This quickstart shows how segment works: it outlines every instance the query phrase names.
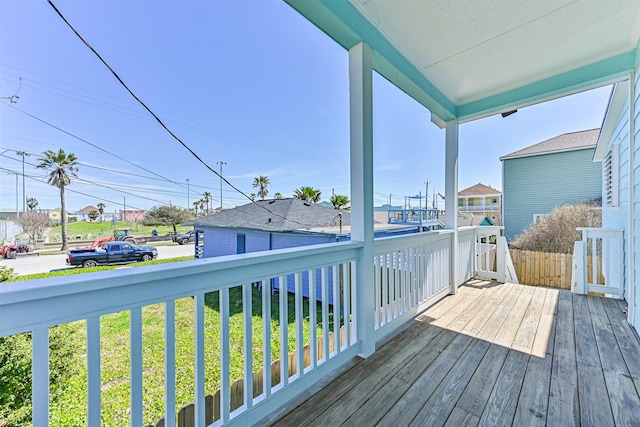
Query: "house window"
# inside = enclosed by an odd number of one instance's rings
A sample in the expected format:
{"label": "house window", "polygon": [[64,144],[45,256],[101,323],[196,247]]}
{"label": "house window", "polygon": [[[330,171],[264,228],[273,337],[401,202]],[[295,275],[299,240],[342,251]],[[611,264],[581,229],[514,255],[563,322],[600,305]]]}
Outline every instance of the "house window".
{"label": "house window", "polygon": [[242,254],[246,253],[246,238],[245,234],[237,234],[237,254]]}
{"label": "house window", "polygon": [[618,163],[619,159],[619,144],[614,144],[607,153],[603,162],[604,192],[604,197],[606,202],[606,206],[611,207],[617,207],[619,204],[619,167]]}
{"label": "house window", "polygon": [[492,198],[491,201],[492,204],[497,204],[498,202],[497,198]]}
{"label": "house window", "polygon": [[468,199],[468,206],[473,206],[474,204],[474,199]]}
{"label": "house window", "polygon": [[533,214],[533,223],[537,223],[549,214]]}

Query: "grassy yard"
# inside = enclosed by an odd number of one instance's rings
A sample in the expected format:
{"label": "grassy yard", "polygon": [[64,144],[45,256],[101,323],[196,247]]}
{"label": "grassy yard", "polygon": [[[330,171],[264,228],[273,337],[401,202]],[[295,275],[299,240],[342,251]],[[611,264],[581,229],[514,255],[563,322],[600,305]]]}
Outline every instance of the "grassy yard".
{"label": "grassy yard", "polygon": [[[127,425],[129,421],[129,311],[124,311],[101,316],[101,366],[103,426]],[[144,424],[154,424],[163,416],[164,394],[164,304],[153,304],[143,308],[143,364]],[[69,359],[67,366],[75,373],[64,386],[64,392],[51,402],[51,426],[83,425],[87,415],[86,321],[70,323],[72,332],[69,339],[76,342],[78,350],[76,356]],[[177,409],[194,401],[194,300],[190,297],[176,300],[176,395]],[[219,354],[220,332],[219,297],[216,291],[205,296],[205,392],[212,395],[220,386],[220,367]],[[231,381],[243,377],[244,348],[243,339],[242,292],[240,286],[230,289]],[[263,333],[261,291],[252,286],[252,304],[253,358],[255,371],[260,368],[263,360],[262,341]],[[278,300],[279,294],[271,295],[272,306],[271,319],[272,360],[280,359],[279,308]],[[288,352],[295,350],[295,304],[293,295],[288,295]],[[69,270],[41,275],[21,276],[15,280],[22,280],[107,270],[118,267],[97,267],[93,269]],[[310,342],[309,318],[309,301],[305,299],[303,304],[304,320],[304,345]],[[134,264],[135,267],[193,258],[185,257],[171,260],[158,260]],[[317,332],[318,338],[322,333],[321,326]],[[321,316],[316,321],[321,325]]]}
{"label": "grassy yard", "polygon": [[[84,236],[91,235],[94,237],[99,236],[108,236],[113,234],[114,227],[111,226],[111,222],[106,221],[101,223],[99,222],[91,222],[81,221],[68,224],[68,233],[70,236],[75,235],[80,235]],[[115,228],[127,228],[131,227],[134,235],[144,237],[150,237],[152,229],[158,231],[158,235],[165,235],[173,232],[173,227],[169,226],[146,226],[138,222],[131,224],[125,221],[117,221]],[[56,236],[61,235],[61,225],[52,227],[49,236]],[[189,231],[193,227],[176,226],[178,233]]]}

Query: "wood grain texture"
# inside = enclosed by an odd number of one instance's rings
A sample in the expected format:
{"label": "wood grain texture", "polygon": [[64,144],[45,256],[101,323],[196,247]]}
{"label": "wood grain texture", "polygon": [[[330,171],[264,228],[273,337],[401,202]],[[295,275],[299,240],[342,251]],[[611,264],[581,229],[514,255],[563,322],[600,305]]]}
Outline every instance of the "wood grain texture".
{"label": "wood grain texture", "polygon": [[445,299],[417,318],[415,322],[379,348],[372,356],[362,361],[273,424],[281,426],[300,426],[304,425],[391,426],[417,425],[422,426],[504,426],[640,425],[640,345],[626,321],[624,303],[592,296],[573,295],[567,290],[476,281],[464,286],[458,294]]}

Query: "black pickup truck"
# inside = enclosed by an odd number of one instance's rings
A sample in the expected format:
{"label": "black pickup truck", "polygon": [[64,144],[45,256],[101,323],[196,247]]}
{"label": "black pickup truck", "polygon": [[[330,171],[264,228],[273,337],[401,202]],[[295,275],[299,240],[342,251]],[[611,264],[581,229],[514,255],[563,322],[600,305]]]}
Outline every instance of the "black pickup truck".
{"label": "black pickup truck", "polygon": [[95,249],[81,249],[68,251],[66,263],[72,266],[81,266],[87,268],[102,265],[122,264],[141,261],[148,261],[157,258],[158,254],[156,247],[142,247],[126,242],[114,241],[116,242],[107,242]]}

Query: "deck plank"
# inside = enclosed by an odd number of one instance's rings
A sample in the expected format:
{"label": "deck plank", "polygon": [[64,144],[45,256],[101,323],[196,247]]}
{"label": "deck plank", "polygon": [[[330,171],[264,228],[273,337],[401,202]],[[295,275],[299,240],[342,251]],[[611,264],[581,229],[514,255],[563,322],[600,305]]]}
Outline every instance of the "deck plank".
{"label": "deck plank", "polygon": [[442,425],[445,423],[481,361],[489,348],[490,344],[485,341],[474,339],[462,356],[458,360],[454,366],[416,416],[410,425],[415,426],[423,426]]}
{"label": "deck plank", "polygon": [[500,289],[491,295],[490,299],[486,300],[486,306],[475,315],[462,330],[462,333],[476,337],[480,331],[485,325],[500,305],[508,296],[514,287],[512,284],[504,284]]}
{"label": "deck plank", "polygon": [[408,425],[449,426],[500,426],[640,425],[640,344],[626,321],[623,303],[599,297],[575,295],[565,290],[490,282],[471,282],[456,295],[446,298],[416,318],[413,324],[383,345],[370,357],[355,364],[352,368],[287,414],[275,421],[275,425],[398,426]]}
{"label": "deck plank", "polygon": [[580,413],[580,420],[583,425],[605,426],[614,424],[613,416],[609,399],[602,399],[601,394],[606,388],[601,362],[597,347],[593,345],[596,340],[586,297],[576,295],[573,299],[576,348],[576,361],[578,378]]}
{"label": "deck plank", "polygon": [[[548,408],[555,333],[556,323],[554,313],[541,315],[536,335],[519,398],[513,423],[514,426],[542,427],[546,425],[546,416]],[[557,297],[557,293],[551,295],[547,293],[546,301]],[[545,305],[548,310],[551,306],[555,311],[555,304]]]}
{"label": "deck plank", "polygon": [[572,293],[560,292],[558,300],[556,332],[555,337],[548,411],[547,416],[547,424],[551,426],[557,425],[561,426],[580,425],[580,419],[577,380],[577,369],[575,363],[575,348]]}
{"label": "deck plank", "polygon": [[382,426],[397,425],[408,425],[422,408],[424,404],[431,396],[443,379],[448,373],[472,341],[471,337],[464,335],[458,335],[451,343],[429,367],[412,385],[391,410],[385,414],[378,424]]}
{"label": "deck plank", "polygon": [[465,411],[459,407],[455,407],[443,427],[476,427],[479,422],[479,418],[476,416]]}
{"label": "deck plank", "polygon": [[515,412],[517,403],[527,366],[529,355],[518,351],[510,350],[505,361],[488,401],[479,423],[480,426],[494,426],[511,425]]}
{"label": "deck plank", "polygon": [[[607,317],[594,319],[593,324],[596,341],[601,361],[612,411],[616,424],[625,426],[640,425],[640,398],[619,347],[616,337]],[[601,298],[587,299],[590,304],[595,306],[604,304]]]}
{"label": "deck plank", "polygon": [[456,406],[475,416],[479,419],[482,414],[502,367],[508,353],[508,349],[504,347],[492,344],[489,348],[459,400]]}
{"label": "deck plank", "polygon": [[504,321],[493,341],[494,343],[508,347],[512,346],[516,335],[524,319],[525,314],[530,304],[533,295],[536,288],[527,286],[528,287],[523,287],[521,292]]}
{"label": "deck plank", "polygon": [[526,352],[531,352],[535,339],[538,326],[546,297],[546,288],[536,287],[534,290],[533,295],[522,320],[520,327],[517,331],[511,347],[516,350]]}

